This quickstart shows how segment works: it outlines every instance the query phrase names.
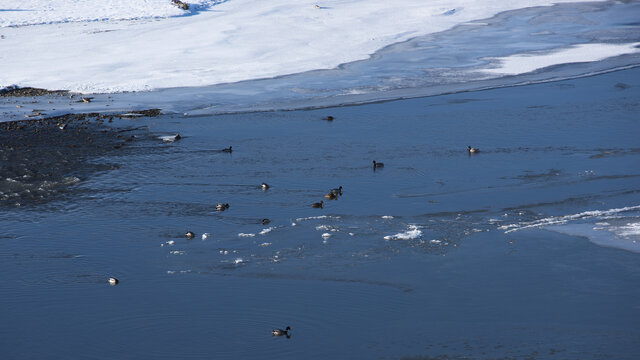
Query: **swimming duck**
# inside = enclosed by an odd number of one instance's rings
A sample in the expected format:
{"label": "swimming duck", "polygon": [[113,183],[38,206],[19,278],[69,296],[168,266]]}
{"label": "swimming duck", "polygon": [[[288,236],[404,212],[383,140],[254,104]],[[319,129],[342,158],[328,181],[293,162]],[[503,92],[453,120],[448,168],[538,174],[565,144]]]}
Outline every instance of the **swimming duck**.
{"label": "swimming duck", "polygon": [[275,336],[282,336],[284,335],[288,337],[289,336],[288,331],[291,330],[290,326],[287,326],[286,329],[273,329],[272,331],[272,335]]}
{"label": "swimming duck", "polygon": [[329,191],[333,194],[338,195],[342,195],[342,186],[338,186],[340,187],[332,189]]}
{"label": "swimming duck", "polygon": [[331,200],[335,200],[339,197],[338,196],[336,193],[330,192],[325,195],[326,200],[327,199]]}
{"label": "swimming duck", "polygon": [[221,151],[227,153],[232,153],[232,146],[229,146],[229,148],[222,149]]}
{"label": "swimming duck", "polygon": [[261,186],[262,190],[265,190],[269,189],[270,186],[268,184],[264,183],[262,183]]}
{"label": "swimming duck", "polygon": [[323,208],[323,201],[321,201],[317,203],[313,203],[311,206],[314,208]]}
{"label": "swimming duck", "polygon": [[229,208],[229,204],[228,203],[222,204],[224,203],[220,203],[216,205],[216,210],[219,211],[223,211]]}
{"label": "swimming duck", "polygon": [[374,159],[373,161],[373,167],[374,169],[384,167],[384,163],[380,163],[375,161]]}
{"label": "swimming duck", "polygon": [[164,142],[173,142],[177,140],[181,139],[181,137],[179,134],[175,134],[175,135],[162,136],[158,137]]}
{"label": "swimming duck", "polygon": [[266,218],[265,218],[261,220],[261,223],[264,225],[266,225],[270,223],[271,222],[270,219]]}
{"label": "swimming duck", "polygon": [[195,233],[191,232],[193,231],[188,231],[185,233],[185,237],[188,239],[192,239],[191,238],[195,237]]}
{"label": "swimming duck", "polygon": [[110,277],[108,280],[109,285],[115,286],[116,285],[120,282],[119,281],[118,279],[114,277]]}
{"label": "swimming duck", "polygon": [[322,119],[328,121],[333,121],[334,119],[334,117],[332,116],[328,116]]}
{"label": "swimming duck", "polygon": [[481,151],[477,148],[472,148],[471,146],[467,146],[467,149],[469,153],[477,153]]}

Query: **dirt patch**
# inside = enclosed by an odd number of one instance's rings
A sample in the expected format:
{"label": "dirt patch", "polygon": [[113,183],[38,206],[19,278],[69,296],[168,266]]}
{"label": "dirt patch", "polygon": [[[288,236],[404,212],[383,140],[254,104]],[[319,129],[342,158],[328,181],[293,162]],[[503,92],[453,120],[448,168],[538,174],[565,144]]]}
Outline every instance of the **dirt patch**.
{"label": "dirt patch", "polygon": [[30,97],[50,95],[58,95],[62,96],[70,94],[68,90],[51,90],[38,88],[28,87],[23,87],[11,86],[0,90],[0,97]]}

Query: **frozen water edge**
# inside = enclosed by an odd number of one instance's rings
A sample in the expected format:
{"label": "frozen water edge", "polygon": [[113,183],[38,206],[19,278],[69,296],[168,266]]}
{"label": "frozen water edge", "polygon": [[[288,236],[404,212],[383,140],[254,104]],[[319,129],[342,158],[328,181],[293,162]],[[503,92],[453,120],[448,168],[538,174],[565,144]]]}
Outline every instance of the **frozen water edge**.
{"label": "frozen water edge", "polygon": [[[398,0],[392,3],[382,0],[356,0],[336,2],[330,7],[315,8],[312,0],[277,0],[273,1],[245,0],[226,1],[215,6],[215,10],[201,12],[196,16],[170,16],[185,13],[166,0],[150,0],[130,2],[107,0],[56,1],[26,0],[0,12],[0,25],[58,21],[55,26],[37,26],[7,29],[2,45],[10,50],[10,55],[0,56],[4,70],[0,80],[0,87],[13,84],[49,88],[61,88],[72,91],[90,93],[151,90],[163,88],[220,84],[303,72],[315,69],[330,69],[344,63],[365,59],[381,47],[419,35],[430,34],[448,29],[458,24],[490,17],[502,11],[567,2],[571,0],[531,0],[516,2],[506,2],[498,0],[455,0],[439,1]],[[117,19],[138,19],[142,21],[117,21]],[[144,17],[158,17],[162,20],[153,21]],[[36,57],[32,56],[34,49],[41,49]]]}
{"label": "frozen water edge", "polygon": [[[365,103],[520,85],[594,75],[600,73],[639,66],[640,54],[636,52],[620,56],[600,54],[604,60],[585,63],[559,64],[519,75],[489,74],[482,69],[497,67],[497,59],[519,54],[543,54],[566,50],[580,44],[599,43],[633,44],[638,42],[638,25],[619,26],[620,22],[634,23],[630,17],[640,9],[639,3],[622,4],[607,2],[595,4],[576,4],[527,9],[505,12],[478,25],[477,23],[465,24],[444,32],[415,38],[383,48],[368,59],[345,64],[335,69],[313,71],[279,77],[200,87],[170,88],[152,91],[130,93],[96,94],[92,103],[80,105],[66,98],[52,99],[50,103],[37,105],[48,116],[71,112],[112,112],[159,107],[166,113],[176,113],[191,116],[239,112],[304,109]],[[5,120],[22,119],[24,114],[13,103],[1,102],[0,111],[6,115]],[[505,30],[514,35],[508,39],[501,38]],[[564,22],[553,21],[561,16]]]}

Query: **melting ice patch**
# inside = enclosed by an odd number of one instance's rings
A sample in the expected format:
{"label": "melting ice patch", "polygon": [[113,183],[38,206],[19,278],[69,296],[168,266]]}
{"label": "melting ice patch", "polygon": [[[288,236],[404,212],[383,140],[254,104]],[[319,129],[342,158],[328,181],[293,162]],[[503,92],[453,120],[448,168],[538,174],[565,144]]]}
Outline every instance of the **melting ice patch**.
{"label": "melting ice patch", "polygon": [[616,235],[623,237],[640,237],[640,222],[631,222],[624,225],[618,227],[614,227],[612,230],[616,233]]}
{"label": "melting ice patch", "polygon": [[572,236],[585,237],[597,245],[616,248],[640,253],[640,216],[638,212],[640,205],[606,210],[596,210],[561,216],[549,217],[533,221],[506,225],[497,227],[507,233],[530,228],[543,227],[548,230]]}
{"label": "melting ice patch", "polygon": [[254,237],[257,236],[253,233],[238,233],[238,237]]}
{"label": "melting ice patch", "polygon": [[498,229],[505,230],[505,233],[508,233],[525,229],[554,225],[563,224],[573,221],[596,217],[605,217],[627,212],[640,210],[640,205],[634,206],[604,210],[597,210],[587,211],[575,214],[549,217],[527,222],[522,222],[499,226]]}
{"label": "melting ice patch", "polygon": [[482,69],[481,71],[485,73],[509,75],[516,75],[530,72],[547,67],[560,64],[600,61],[610,57],[618,56],[640,52],[639,43],[617,44],[591,43],[593,44],[581,44],[551,52],[528,54],[517,54],[505,57],[486,59],[495,61],[499,64],[497,68]]}
{"label": "melting ice patch", "polygon": [[417,238],[421,236],[422,235],[422,231],[415,225],[409,225],[408,230],[394,235],[389,235],[384,237],[385,240],[412,240]]}

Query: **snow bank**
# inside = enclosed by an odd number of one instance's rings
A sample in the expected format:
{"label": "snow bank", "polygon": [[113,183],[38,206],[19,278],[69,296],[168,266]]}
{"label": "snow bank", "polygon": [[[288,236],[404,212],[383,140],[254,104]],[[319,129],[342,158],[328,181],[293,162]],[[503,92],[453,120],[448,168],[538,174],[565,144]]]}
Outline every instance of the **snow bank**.
{"label": "snow bank", "polygon": [[222,1],[192,0],[187,2],[192,5],[189,11],[182,10],[172,4],[171,0],[26,0],[16,1],[0,0],[0,27],[73,22],[116,20],[127,20],[155,18],[163,18],[188,14],[195,10],[214,5]]}
{"label": "snow bank", "polygon": [[[13,84],[54,89],[66,89],[85,93],[133,91],[172,87],[208,85],[296,73],[316,69],[333,68],[340,64],[365,58],[386,45],[429,33],[442,31],[456,25],[492,16],[503,11],[570,1],[566,0],[523,0],[515,2],[500,0],[395,0],[328,0],[324,1],[296,0],[269,0],[185,1],[202,5],[198,11],[183,11],[163,0],[33,0],[15,1],[1,0],[0,6],[0,71],[0,88]],[[37,23],[56,23],[51,25],[13,26]]]}

